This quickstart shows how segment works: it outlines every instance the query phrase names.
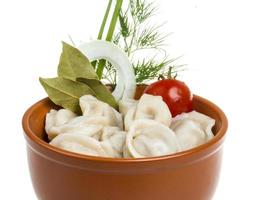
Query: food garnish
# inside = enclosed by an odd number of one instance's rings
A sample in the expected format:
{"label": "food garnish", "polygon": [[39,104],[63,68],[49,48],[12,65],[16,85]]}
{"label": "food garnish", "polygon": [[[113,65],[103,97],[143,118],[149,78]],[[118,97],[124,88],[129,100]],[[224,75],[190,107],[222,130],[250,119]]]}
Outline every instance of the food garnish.
{"label": "food garnish", "polygon": [[171,111],[173,117],[174,117],[185,112],[189,112],[193,110],[193,96],[190,90],[186,84],[185,83],[174,78],[169,77],[168,79],[163,78],[163,79],[151,84],[145,89],[144,93],[153,95],[157,96],[161,96],[168,106],[170,111]]}
{"label": "food garnish", "polygon": [[40,78],[40,82],[46,91],[50,99],[56,104],[63,107],[68,109],[76,113],[81,114],[81,111],[79,105],[79,98],[84,95],[89,94],[94,96],[98,98],[98,99],[107,103],[116,109],[118,106],[116,101],[114,97],[108,90],[101,82],[98,78],[94,69],[87,57],[78,49],[64,42],[63,43],[63,51],[61,55],[60,60],[58,67],[58,77],[49,79]]}

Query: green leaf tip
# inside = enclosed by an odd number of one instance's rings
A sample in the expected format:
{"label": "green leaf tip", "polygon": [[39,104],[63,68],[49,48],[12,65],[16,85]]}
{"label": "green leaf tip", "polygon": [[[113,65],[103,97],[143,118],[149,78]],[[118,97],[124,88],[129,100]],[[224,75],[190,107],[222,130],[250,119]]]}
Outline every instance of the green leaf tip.
{"label": "green leaf tip", "polygon": [[74,80],[78,77],[82,77],[96,79],[98,78],[96,73],[87,57],[79,50],[76,48],[62,41],[63,49],[62,54],[61,54],[57,72],[58,76],[65,77],[69,79]]}
{"label": "green leaf tip", "polygon": [[51,100],[52,101],[57,105],[62,106],[62,107],[70,110],[78,114],[81,114],[81,110],[79,104],[79,99],[80,97],[88,94],[92,95],[96,97],[96,96],[93,90],[87,85],[86,84],[75,81],[61,77],[56,77],[58,78],[49,78],[45,79],[43,78],[39,78],[40,82],[44,88],[48,95]]}
{"label": "green leaf tip", "polygon": [[113,95],[112,94],[104,84],[100,81],[95,79],[77,78],[76,80],[82,83],[86,84],[95,92],[97,99],[106,103],[113,107],[113,108],[117,110],[118,109],[118,105]]}

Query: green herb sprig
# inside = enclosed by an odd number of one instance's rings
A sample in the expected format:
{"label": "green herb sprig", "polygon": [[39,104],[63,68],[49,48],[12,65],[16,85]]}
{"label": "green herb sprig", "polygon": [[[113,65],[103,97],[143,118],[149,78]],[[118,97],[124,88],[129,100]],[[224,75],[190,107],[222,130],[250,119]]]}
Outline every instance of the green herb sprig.
{"label": "green herb sprig", "polygon": [[[157,78],[162,74],[166,74],[170,67],[172,68],[171,73],[174,76],[182,69],[183,65],[175,65],[176,60],[168,57],[164,48],[166,39],[171,34],[162,34],[161,29],[164,24],[154,25],[150,25],[150,21],[156,14],[158,8],[153,2],[149,2],[146,0],[130,0],[126,8],[122,7],[118,15],[119,22],[118,29],[110,41],[121,47],[128,55],[133,65],[137,83],[140,84],[146,83]],[[99,64],[97,71],[100,79],[102,74],[103,74],[102,78],[107,80],[110,84],[116,84],[116,71],[109,62],[103,61]],[[135,55],[143,53],[147,51],[154,55],[162,55],[162,58],[158,59],[154,56],[150,58],[146,57],[137,59]],[[104,19],[101,26],[102,28],[104,25]],[[107,11],[109,7],[107,5]],[[110,0],[108,5],[111,3]],[[107,12],[105,14],[107,17]]]}

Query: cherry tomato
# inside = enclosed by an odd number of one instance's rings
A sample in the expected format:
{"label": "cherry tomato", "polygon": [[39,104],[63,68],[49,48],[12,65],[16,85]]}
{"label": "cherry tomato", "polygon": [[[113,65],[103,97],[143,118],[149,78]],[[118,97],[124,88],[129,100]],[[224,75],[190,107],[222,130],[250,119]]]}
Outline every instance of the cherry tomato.
{"label": "cherry tomato", "polygon": [[193,97],[192,92],[191,94],[190,90],[185,83],[175,79],[165,79],[156,82],[150,85],[145,89],[144,93],[156,96],[161,96],[168,106],[173,117],[180,114],[184,112],[188,112],[192,111],[193,107],[193,102],[192,104]]}

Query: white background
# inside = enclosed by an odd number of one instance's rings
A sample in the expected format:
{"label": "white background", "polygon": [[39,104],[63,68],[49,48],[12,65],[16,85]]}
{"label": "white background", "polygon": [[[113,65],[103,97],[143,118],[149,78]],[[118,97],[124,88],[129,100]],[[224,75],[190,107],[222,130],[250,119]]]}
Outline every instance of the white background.
{"label": "white background", "polygon": [[[182,74],[179,78],[187,82],[193,92],[212,100],[224,110],[229,119],[229,125],[228,136],[225,144],[224,161],[219,185],[214,200],[231,200],[235,199],[252,200],[262,200],[261,185],[262,174],[261,153],[261,143],[262,139],[261,124],[261,98],[262,38],[261,22],[262,18],[262,7],[259,0],[182,0],[158,0],[160,8],[157,18],[161,21],[168,21],[165,30],[174,33],[170,40],[169,55],[176,56],[184,55],[181,62],[188,64],[188,70]],[[35,0],[0,0],[0,76],[1,106],[0,113],[1,135],[0,152],[1,156],[0,173],[0,199],[7,200],[25,199],[30,200],[36,199],[31,184],[27,164],[25,146],[21,124],[21,119],[24,112],[31,104],[46,96],[38,81],[38,76],[49,77],[55,76],[59,57],[61,50],[61,40],[68,40],[68,33],[77,40],[88,41],[91,37],[95,38],[97,34],[106,4],[106,0],[81,0],[55,1],[47,0],[43,1]]]}

